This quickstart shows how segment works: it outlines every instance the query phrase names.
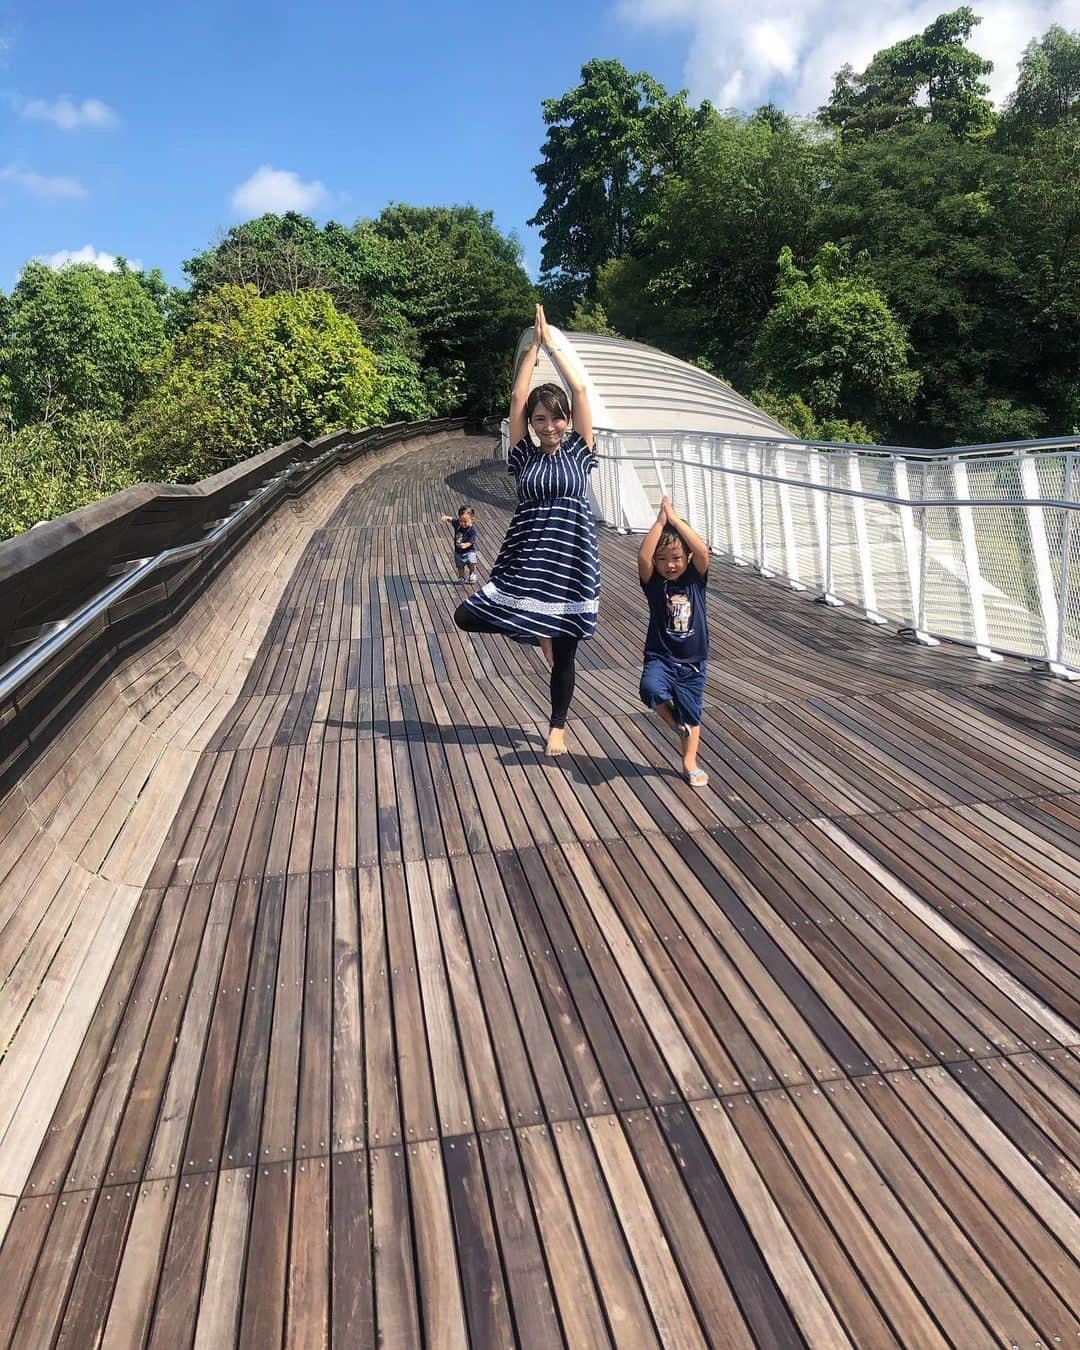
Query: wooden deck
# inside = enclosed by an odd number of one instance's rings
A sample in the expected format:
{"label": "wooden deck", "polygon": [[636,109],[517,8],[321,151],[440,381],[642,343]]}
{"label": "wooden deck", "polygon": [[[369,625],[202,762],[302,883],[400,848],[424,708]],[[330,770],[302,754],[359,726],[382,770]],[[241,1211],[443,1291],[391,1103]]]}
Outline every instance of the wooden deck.
{"label": "wooden deck", "polygon": [[566,762],[543,759],[548,674],[535,650],[458,633],[445,510],[476,503],[483,558],[494,556],[511,500],[489,441],[456,439],[339,472],[304,509],[279,511],[178,630],[132,662],[0,808],[0,1304],[0,1346],[505,1346],[956,1347],[1077,1345],[1080,1292],[1080,691],[946,647],[927,651],[719,561],[709,578],[713,647],[701,757],[713,780],[699,793],[678,779],[676,745],[636,701],[643,617],[631,539],[603,533],[604,594],[598,639],[582,647]]}

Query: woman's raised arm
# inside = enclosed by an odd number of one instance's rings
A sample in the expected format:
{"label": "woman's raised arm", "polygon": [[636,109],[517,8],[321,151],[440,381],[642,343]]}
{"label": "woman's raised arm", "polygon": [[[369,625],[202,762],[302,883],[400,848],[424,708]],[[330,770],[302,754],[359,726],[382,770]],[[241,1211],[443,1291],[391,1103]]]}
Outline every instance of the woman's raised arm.
{"label": "woman's raised arm", "polygon": [[593,426],[585,373],[573,351],[557,339],[552,333],[544,315],[543,306],[538,305],[538,316],[542,345],[549,351],[553,362],[571,392],[571,407],[573,428],[592,449],[593,445]]}
{"label": "woman's raised arm", "polygon": [[509,425],[509,442],[511,447],[517,444],[527,433],[525,409],[531,383],[532,373],[536,365],[541,347],[542,307],[537,303],[534,324],[534,335],[531,347],[522,357],[515,375],[511,393],[508,421]]}

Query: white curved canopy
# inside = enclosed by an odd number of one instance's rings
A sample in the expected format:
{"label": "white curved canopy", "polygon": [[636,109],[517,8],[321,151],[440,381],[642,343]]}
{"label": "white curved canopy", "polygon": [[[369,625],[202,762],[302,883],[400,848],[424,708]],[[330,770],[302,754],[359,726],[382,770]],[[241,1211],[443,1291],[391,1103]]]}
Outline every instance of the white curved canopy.
{"label": "white curved canopy", "polygon": [[[780,424],[716,377],[659,350],[625,339],[578,332],[561,332],[561,340],[572,346],[588,376],[593,426],[616,431],[692,431],[700,433],[754,436],[791,435]],[[561,382],[548,354],[543,352],[530,384]],[[515,367],[532,340],[533,328],[524,331],[517,348]]]}

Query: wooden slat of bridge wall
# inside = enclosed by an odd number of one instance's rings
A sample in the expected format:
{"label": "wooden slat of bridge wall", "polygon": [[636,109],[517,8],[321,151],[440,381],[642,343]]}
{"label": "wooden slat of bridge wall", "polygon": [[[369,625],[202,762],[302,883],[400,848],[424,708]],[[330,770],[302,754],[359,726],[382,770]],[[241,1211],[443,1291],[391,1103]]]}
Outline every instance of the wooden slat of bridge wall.
{"label": "wooden slat of bridge wall", "polygon": [[[678,780],[676,747],[635,702],[642,620],[630,541],[604,535],[604,623],[581,657],[569,762],[542,758],[547,675],[535,653],[452,629],[455,587],[439,512],[476,499],[489,557],[506,521],[506,484],[475,445],[414,453],[346,493],[297,563],[234,701],[202,734],[187,791],[170,823],[22,1195],[0,1256],[0,1329],[17,1343],[198,1344],[406,1344],[1033,1345],[1077,1336],[1080,1297],[1079,768],[1075,755],[1076,694],[1013,669],[988,671],[963,652],[902,647],[891,639],[718,563],[710,585],[714,649],[702,753],[713,782],[698,794]],[[31,910],[15,908],[24,934],[52,894],[44,882]],[[183,678],[169,670],[154,688],[182,690]]]}

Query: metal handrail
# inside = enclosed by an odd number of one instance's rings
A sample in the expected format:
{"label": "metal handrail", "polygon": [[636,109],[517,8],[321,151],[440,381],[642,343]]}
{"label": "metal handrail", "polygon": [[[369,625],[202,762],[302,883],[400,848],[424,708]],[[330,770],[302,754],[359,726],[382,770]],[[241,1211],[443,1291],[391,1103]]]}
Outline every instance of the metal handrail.
{"label": "metal handrail", "polygon": [[1080,450],[1080,434],[1019,441],[967,445],[931,450],[895,445],[849,443],[803,440],[779,430],[772,435],[715,430],[704,431],[687,427],[669,428],[656,427],[644,428],[621,427],[617,429],[595,426],[593,432],[621,437],[665,437],[727,439],[744,442],[815,449],[834,454],[853,452],[861,456],[900,457],[919,461],[946,462],[958,458],[1018,458],[1031,451],[1054,450]]}
{"label": "metal handrail", "polygon": [[[994,497],[990,498],[921,496],[914,498],[834,486],[808,479],[776,475],[712,463],[704,463],[688,460],[689,467],[758,481],[808,489],[831,495],[842,495],[869,501],[920,508],[925,506],[944,507],[1042,506],[1068,510],[1080,509],[1080,502],[1044,497],[1030,498]],[[657,460],[671,462],[677,458],[671,455],[627,453],[612,455],[597,451],[596,458],[614,463],[643,463],[652,466]],[[769,444],[787,444],[774,441]]]}
{"label": "metal handrail", "polygon": [[[146,560],[97,593],[71,615],[50,625],[48,631],[0,668],[0,706],[7,702],[27,680],[43,667],[79,633],[83,632],[120,600],[136,589],[155,571],[194,558],[211,549],[230,535],[271,496],[302,471],[307,474],[338,454],[341,445],[336,445],[312,459],[295,460],[263,483],[203,538],[169,548]],[[375,443],[382,428],[373,428],[369,438]]]}
{"label": "metal handrail", "polygon": [[[816,591],[824,604],[854,604],[874,623],[892,622],[927,646],[945,639],[970,645],[986,660],[1000,660],[1003,652],[1035,662],[1055,675],[1080,679],[1080,577],[1071,565],[1079,500],[1073,499],[1080,460],[1080,436],[1053,439],[912,456],[893,448],[836,446],[784,437],[696,431],[615,431],[598,427],[594,440],[602,467],[593,488],[599,517],[619,530],[648,528],[656,502],[649,494],[665,490],[715,553],[726,553],[741,565],[752,561],[763,576],[780,575],[795,589]],[[1016,494],[971,492],[969,482],[981,469],[1014,484]],[[873,474],[874,486],[863,487],[861,468]],[[795,473],[785,471],[794,455],[801,461]]]}

